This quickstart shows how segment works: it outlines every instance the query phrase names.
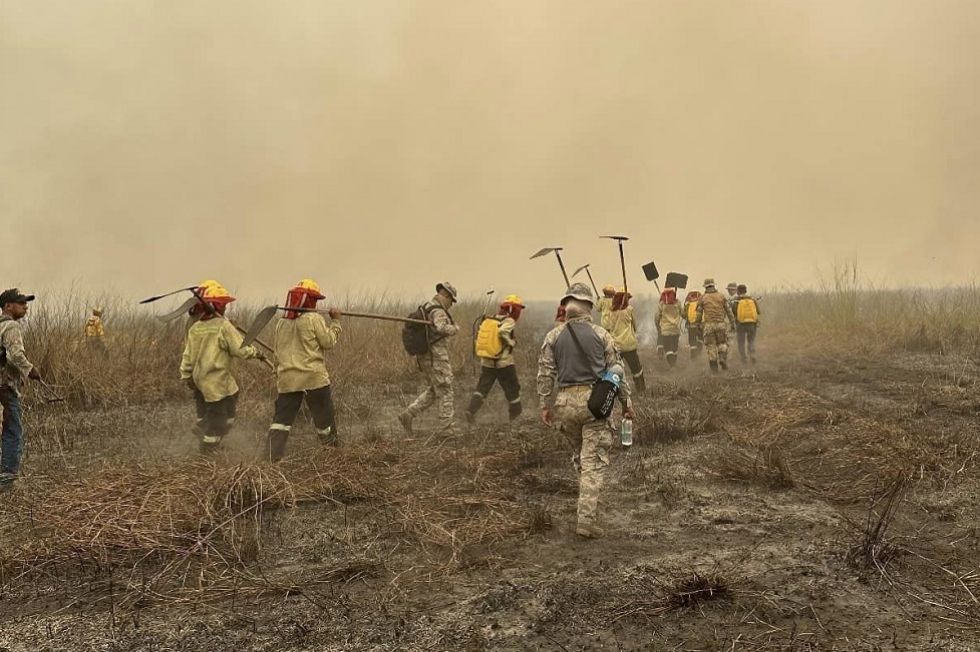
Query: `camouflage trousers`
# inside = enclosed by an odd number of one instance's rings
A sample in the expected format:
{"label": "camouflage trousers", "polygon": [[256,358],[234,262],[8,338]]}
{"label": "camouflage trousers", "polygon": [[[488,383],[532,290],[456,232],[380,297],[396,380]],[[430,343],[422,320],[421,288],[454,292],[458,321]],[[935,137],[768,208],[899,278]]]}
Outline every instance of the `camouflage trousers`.
{"label": "camouflage trousers", "polygon": [[438,403],[440,426],[446,428],[454,426],[454,399],[452,366],[447,356],[433,355],[420,356],[416,359],[428,385],[426,389],[405,411],[413,418],[426,410],[434,404]]}
{"label": "camouflage trousers", "polygon": [[726,362],[728,351],[728,329],[724,323],[705,323],[703,326],[703,339],[709,362]]}
{"label": "camouflage trousers", "polygon": [[606,470],[609,465],[609,451],[612,444],[612,434],[608,421],[597,421],[589,411],[587,405],[591,391],[590,387],[581,386],[560,389],[555,402],[555,413],[559,427],[575,449],[579,451],[580,479],[577,519],[579,525],[595,525],[599,498],[604,484]]}

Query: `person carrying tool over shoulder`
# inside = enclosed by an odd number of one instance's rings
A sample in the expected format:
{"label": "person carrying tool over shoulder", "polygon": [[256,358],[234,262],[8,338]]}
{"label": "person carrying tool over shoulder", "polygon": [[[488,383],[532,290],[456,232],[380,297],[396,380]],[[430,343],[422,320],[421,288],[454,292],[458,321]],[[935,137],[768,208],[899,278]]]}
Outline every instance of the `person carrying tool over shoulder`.
{"label": "person carrying tool over shoulder", "polygon": [[735,312],[736,322],[736,333],[738,349],[741,361],[744,365],[748,358],[752,364],[756,363],[756,354],[755,343],[760,313],[757,300],[747,294],[747,286],[741,283],[738,287],[737,303]]}
{"label": "person carrying tool over shoulder", "polygon": [[698,291],[691,291],[686,295],[683,311],[683,321],[688,333],[688,341],[691,360],[696,359],[701,352],[703,347],[701,322],[697,311],[699,302],[703,295]]}
{"label": "person carrying tool over shoulder", "polygon": [[610,312],[606,315],[604,328],[610,332],[614,338],[622,357],[626,362],[632,374],[636,392],[640,395],[644,394],[646,390],[643,366],[637,351],[638,343],[636,332],[634,310],[629,302],[632,297],[620,289],[614,295]]}
{"label": "person carrying tool over shoulder", "polygon": [[408,353],[414,357],[426,380],[427,388],[397,417],[405,432],[412,433],[414,418],[438,402],[441,430],[449,434],[456,434],[454,412],[453,375],[449,352],[449,339],[457,334],[459,329],[451,317],[450,309],[457,301],[457,292],[453,285],[443,281],[436,286],[436,293],[432,300],[419,308],[412,316],[432,322],[431,326],[406,325],[403,334],[403,342]]}
{"label": "person carrying tool over shoulder", "polygon": [[26,379],[43,381],[39,371],[26,356],[22,330],[19,322],[28,314],[28,304],[35,299],[35,295],[25,295],[15,288],[0,292],[0,403],[3,413],[0,437],[0,489],[9,488],[17,478],[20,468],[24,434],[21,404],[21,386]]}
{"label": "person carrying tool over shoulder", "polygon": [[243,337],[224,316],[228,305],[235,300],[223,286],[216,284],[199,289],[200,302],[207,304],[200,313],[200,318],[188,331],[180,368],[180,377],[194,393],[198,416],[198,424],[201,436],[200,451],[205,454],[214,452],[234,424],[239,387],[231,371],[232,359],[264,359],[261,353],[251,346],[243,346]]}
{"label": "person carrying tool over shoulder", "polygon": [[681,331],[682,311],[676,296],[676,288],[668,287],[661,293],[658,311],[656,318],[656,324],[658,332],[658,349],[662,350],[670,369],[676,365]]}
{"label": "person carrying tool over shoulder", "polygon": [[616,288],[612,285],[605,285],[602,290],[603,296],[599,300],[597,306],[600,318],[600,325],[608,330],[607,321],[607,315],[612,309],[613,302],[616,292]]}
{"label": "person carrying tool over shoulder", "polygon": [[[608,418],[600,419],[589,409],[594,387],[605,371],[616,369],[621,373],[623,366],[613,335],[592,322],[593,296],[590,288],[582,283],[570,286],[561,301],[566,307],[567,321],[549,332],[545,337],[538,362],[537,387],[542,406],[541,419],[549,428],[557,424],[577,452],[573,459],[580,476],[576,534],[586,538],[602,537],[603,532],[597,523],[598,500],[602,490],[612,442],[612,430]],[[624,418],[632,418],[633,414],[628,383],[623,379],[617,398],[622,406]]]}
{"label": "person carrying tool over shoulder", "polygon": [[728,299],[717,291],[714,280],[709,278],[704,281],[705,291],[698,303],[697,315],[702,327],[703,337],[711,371],[717,373],[720,368],[727,371],[728,337],[729,330],[734,330],[734,318]]}
{"label": "person carrying tool over shoulder", "polygon": [[509,295],[503,301],[496,316],[484,318],[478,330],[475,345],[475,352],[481,363],[481,374],[466,412],[466,419],[471,425],[495,383],[499,383],[508,402],[508,412],[510,421],[517,419],[522,412],[521,388],[514,359],[514,351],[516,344],[515,326],[525,307],[518,295]]}
{"label": "person carrying tool over shoulder", "polygon": [[270,461],[277,462],[285,456],[289,434],[304,401],[310,410],[319,442],[323,445],[338,446],[339,442],[330,378],[326,366],[325,353],[336,346],[343,330],[339,320],[343,313],[335,308],[329,309],[329,323],[315,310],[318,302],[326,298],[318,284],[313,279],[303,279],[287,293],[285,308],[302,308],[308,312],[286,310],[283,317],[276,325],[274,347],[277,364],[277,394],[274,417],[268,435]]}
{"label": "person carrying tool over shoulder", "polygon": [[102,353],[106,353],[106,347],[104,342],[105,332],[102,317],[103,313],[102,309],[97,307],[92,309],[91,316],[87,319],[84,330],[85,341],[87,346],[93,350]]}

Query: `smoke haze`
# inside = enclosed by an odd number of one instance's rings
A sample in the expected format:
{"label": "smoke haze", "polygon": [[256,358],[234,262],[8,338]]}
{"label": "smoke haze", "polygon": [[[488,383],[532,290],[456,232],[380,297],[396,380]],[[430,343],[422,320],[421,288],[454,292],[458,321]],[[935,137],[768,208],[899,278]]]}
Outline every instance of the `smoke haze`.
{"label": "smoke haze", "polygon": [[141,296],[214,277],[245,297],[277,297],[301,277],[313,276],[331,292],[372,288],[428,295],[437,280],[449,279],[470,296],[489,286],[534,298],[551,297],[563,286],[554,259],[527,260],[539,247],[564,245],[570,269],[591,262],[600,285],[619,276],[615,246],[597,235],[626,233],[632,284],[641,286],[640,265],[654,258],[659,267],[764,286],[813,285],[817,268],[855,257],[868,278],[883,285],[968,283],[978,277],[980,142],[980,4],[971,0],[891,0],[618,2],[405,0],[290,1],[0,0],[0,216],[0,286],[55,287],[75,282]]}

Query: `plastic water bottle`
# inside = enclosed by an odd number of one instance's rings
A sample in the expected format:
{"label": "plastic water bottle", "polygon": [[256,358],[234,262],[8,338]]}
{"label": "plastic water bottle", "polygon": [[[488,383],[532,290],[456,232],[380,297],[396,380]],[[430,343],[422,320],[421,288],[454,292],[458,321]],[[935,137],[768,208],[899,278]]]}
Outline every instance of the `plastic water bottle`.
{"label": "plastic water bottle", "polygon": [[624,418],[621,423],[620,434],[621,445],[625,448],[632,446],[633,442],[633,420],[629,418]]}

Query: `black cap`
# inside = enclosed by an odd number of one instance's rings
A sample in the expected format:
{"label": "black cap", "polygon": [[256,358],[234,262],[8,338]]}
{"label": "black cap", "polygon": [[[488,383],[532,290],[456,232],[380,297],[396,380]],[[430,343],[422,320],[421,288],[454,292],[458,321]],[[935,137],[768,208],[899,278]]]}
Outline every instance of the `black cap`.
{"label": "black cap", "polygon": [[34,300],[36,296],[23,294],[16,288],[12,288],[3,291],[0,295],[0,308],[4,307],[8,304],[13,303],[26,303]]}

